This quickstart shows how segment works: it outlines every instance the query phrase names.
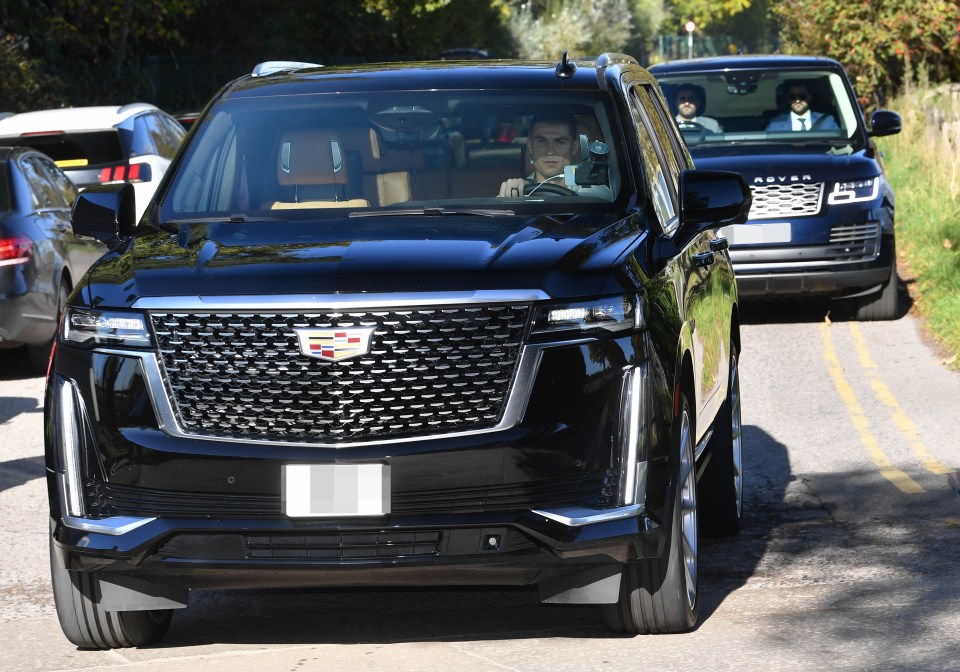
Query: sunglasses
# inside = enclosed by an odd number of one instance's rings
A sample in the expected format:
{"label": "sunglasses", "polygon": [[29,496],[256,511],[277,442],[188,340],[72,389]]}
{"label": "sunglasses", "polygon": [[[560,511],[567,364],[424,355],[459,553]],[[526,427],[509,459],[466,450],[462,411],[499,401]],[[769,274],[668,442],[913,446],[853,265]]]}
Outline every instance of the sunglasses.
{"label": "sunglasses", "polygon": [[808,94],[804,92],[805,93],[794,93],[792,92],[787,95],[790,100],[797,100],[804,101],[808,99]]}

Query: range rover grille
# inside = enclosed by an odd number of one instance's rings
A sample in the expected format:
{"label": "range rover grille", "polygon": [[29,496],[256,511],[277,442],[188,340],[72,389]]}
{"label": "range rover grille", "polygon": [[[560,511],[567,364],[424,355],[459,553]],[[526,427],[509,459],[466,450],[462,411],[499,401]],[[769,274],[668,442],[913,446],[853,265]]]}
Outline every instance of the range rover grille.
{"label": "range rover grille", "polygon": [[812,216],[818,214],[821,208],[823,189],[823,183],[789,183],[752,186],[752,203],[749,216],[751,220],[805,216]]}
{"label": "range rover grille", "polygon": [[[227,438],[335,443],[461,431],[494,426],[501,416],[507,392],[514,375],[529,314],[528,305],[471,305],[316,313],[205,313],[151,312],[151,320],[160,350],[161,369],[180,427],[188,434]],[[353,327],[374,327],[368,354],[338,361],[327,361],[302,355],[294,329],[343,329]]]}

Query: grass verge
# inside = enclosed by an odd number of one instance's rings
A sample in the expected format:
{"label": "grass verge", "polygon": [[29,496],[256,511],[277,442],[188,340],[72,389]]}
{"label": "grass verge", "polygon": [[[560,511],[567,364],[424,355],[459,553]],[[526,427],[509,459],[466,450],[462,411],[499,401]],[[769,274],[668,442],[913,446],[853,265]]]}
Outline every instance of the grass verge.
{"label": "grass verge", "polygon": [[901,265],[901,275],[912,278],[911,294],[915,309],[926,322],[930,333],[947,351],[947,362],[952,368],[960,369],[960,224],[960,90],[954,92],[949,84],[934,88],[921,87],[905,93],[891,103],[890,108],[899,112],[903,120],[903,131],[898,135],[878,139],[877,143],[884,155],[885,166],[895,191],[897,244]]}

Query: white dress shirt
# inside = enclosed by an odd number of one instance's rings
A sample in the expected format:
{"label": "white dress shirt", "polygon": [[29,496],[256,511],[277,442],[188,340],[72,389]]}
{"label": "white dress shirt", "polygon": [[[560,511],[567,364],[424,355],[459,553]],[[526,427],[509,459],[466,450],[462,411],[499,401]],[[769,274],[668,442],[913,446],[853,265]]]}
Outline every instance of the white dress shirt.
{"label": "white dress shirt", "polygon": [[[793,131],[810,130],[812,126],[811,114],[810,114],[809,110],[803,115],[798,115],[791,111],[790,113],[791,121],[791,127]],[[804,126],[801,126],[801,119],[805,120]]]}

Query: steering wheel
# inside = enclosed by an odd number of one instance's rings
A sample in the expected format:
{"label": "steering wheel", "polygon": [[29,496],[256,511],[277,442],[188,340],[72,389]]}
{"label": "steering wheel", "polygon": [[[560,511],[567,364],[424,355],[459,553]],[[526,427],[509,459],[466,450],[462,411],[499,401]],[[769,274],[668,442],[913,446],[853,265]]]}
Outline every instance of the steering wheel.
{"label": "steering wheel", "polygon": [[690,130],[694,131],[705,130],[705,127],[700,124],[696,122],[688,121],[684,121],[682,122],[678,122],[678,126],[681,131],[686,131]]}
{"label": "steering wheel", "polygon": [[562,185],[549,182],[536,183],[528,182],[525,183],[523,192],[525,196],[542,193],[550,194],[556,196],[577,196],[576,192]]}

